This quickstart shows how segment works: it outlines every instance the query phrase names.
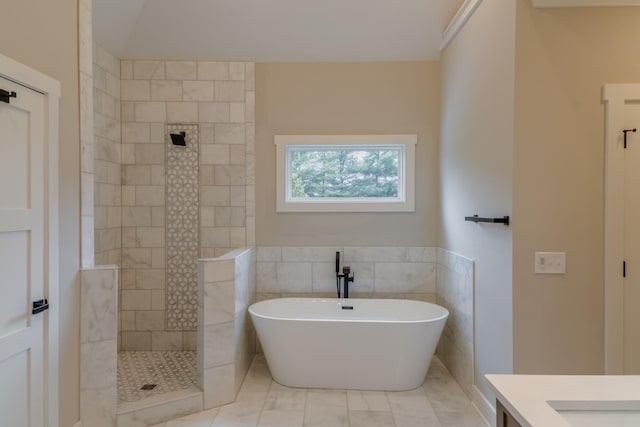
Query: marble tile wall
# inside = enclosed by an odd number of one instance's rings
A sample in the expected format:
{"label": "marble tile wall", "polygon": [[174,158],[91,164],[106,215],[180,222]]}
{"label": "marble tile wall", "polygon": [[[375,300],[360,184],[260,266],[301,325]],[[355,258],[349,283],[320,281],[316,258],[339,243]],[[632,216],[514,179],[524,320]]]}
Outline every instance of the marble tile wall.
{"label": "marble tile wall", "polygon": [[80,417],[84,426],[101,427],[115,427],[116,423],[117,395],[117,318],[118,266],[104,266],[81,270],[80,372]]}
{"label": "marble tile wall", "polygon": [[149,350],[194,349],[197,335],[192,327],[173,330],[167,329],[166,308],[166,195],[165,162],[166,124],[198,124],[200,140],[199,184],[200,256],[206,258],[219,256],[234,248],[252,245],[255,240],[254,118],[255,114],[254,63],[240,62],[178,61],[122,60],[121,65],[122,172],[122,283],[122,350]]}
{"label": "marble tile wall", "polygon": [[473,385],[474,345],[474,261],[452,252],[438,248],[437,257],[436,303],[448,309],[450,314],[444,329],[436,354],[449,370],[466,394],[470,399]]}
{"label": "marble tile wall", "polygon": [[221,257],[212,259],[202,259],[198,261],[198,322],[200,326],[198,333],[197,361],[199,384],[203,391],[204,407],[209,408],[234,401],[255,352],[255,333],[248,317],[247,307],[255,301],[255,278],[256,248],[234,250]]}
{"label": "marble tile wall", "polygon": [[394,298],[407,298],[435,302],[436,282],[436,248],[426,247],[259,247],[257,251],[257,296],[258,300],[303,294],[308,295],[336,297],[335,252],[341,252],[341,264],[350,266],[356,280],[350,286],[350,295],[357,297]]}
{"label": "marble tile wall", "polygon": [[94,45],[92,106],[93,110],[93,178],[94,198],[93,202],[94,210],[94,239],[95,265],[121,265],[122,232],[121,227],[121,149],[120,122],[120,61],[109,52],[98,45]]}

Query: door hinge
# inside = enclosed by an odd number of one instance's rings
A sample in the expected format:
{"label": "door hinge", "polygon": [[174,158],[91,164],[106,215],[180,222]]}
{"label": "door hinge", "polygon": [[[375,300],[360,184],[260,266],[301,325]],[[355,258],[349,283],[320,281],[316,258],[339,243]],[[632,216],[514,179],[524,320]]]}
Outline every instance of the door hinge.
{"label": "door hinge", "polygon": [[49,304],[47,299],[41,299],[43,300],[34,301],[33,303],[32,314],[36,314],[40,313],[49,309]]}
{"label": "door hinge", "polygon": [[623,261],[623,278],[626,278],[626,261]]}
{"label": "door hinge", "polygon": [[1,89],[0,90],[0,101],[3,102],[8,103],[10,102],[10,98],[16,98],[18,94],[14,91],[8,91]]}

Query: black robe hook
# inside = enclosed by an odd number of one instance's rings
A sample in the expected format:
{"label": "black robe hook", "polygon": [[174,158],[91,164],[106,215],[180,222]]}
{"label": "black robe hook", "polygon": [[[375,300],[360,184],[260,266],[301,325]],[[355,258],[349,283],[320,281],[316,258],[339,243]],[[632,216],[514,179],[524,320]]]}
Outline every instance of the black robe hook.
{"label": "black robe hook", "polygon": [[631,129],[627,129],[623,130],[624,136],[624,147],[626,150],[627,146],[627,134],[628,132],[632,132],[634,133],[638,130],[635,128]]}

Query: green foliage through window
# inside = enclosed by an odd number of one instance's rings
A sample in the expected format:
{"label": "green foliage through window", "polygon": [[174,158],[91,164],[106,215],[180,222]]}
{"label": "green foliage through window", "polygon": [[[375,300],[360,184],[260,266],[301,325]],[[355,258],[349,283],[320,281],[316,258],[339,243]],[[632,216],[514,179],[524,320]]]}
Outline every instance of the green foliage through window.
{"label": "green foliage through window", "polygon": [[401,161],[402,147],[373,147],[356,148],[352,147],[340,148],[333,146],[329,148],[302,146],[289,146],[290,184],[292,199],[335,198],[399,198],[399,165]]}

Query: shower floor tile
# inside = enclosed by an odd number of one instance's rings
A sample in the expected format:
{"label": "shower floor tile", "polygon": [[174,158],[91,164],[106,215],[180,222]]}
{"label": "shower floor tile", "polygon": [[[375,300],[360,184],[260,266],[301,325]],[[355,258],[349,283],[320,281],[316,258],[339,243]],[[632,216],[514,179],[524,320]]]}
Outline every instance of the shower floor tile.
{"label": "shower floor tile", "polygon": [[[165,351],[161,352],[143,351],[128,351],[118,353],[117,370],[117,381],[118,403],[132,402],[153,396],[164,394],[169,392],[187,389],[194,386],[196,382],[196,353],[192,351]],[[154,388],[150,390],[140,389],[147,384],[156,384]]]}

